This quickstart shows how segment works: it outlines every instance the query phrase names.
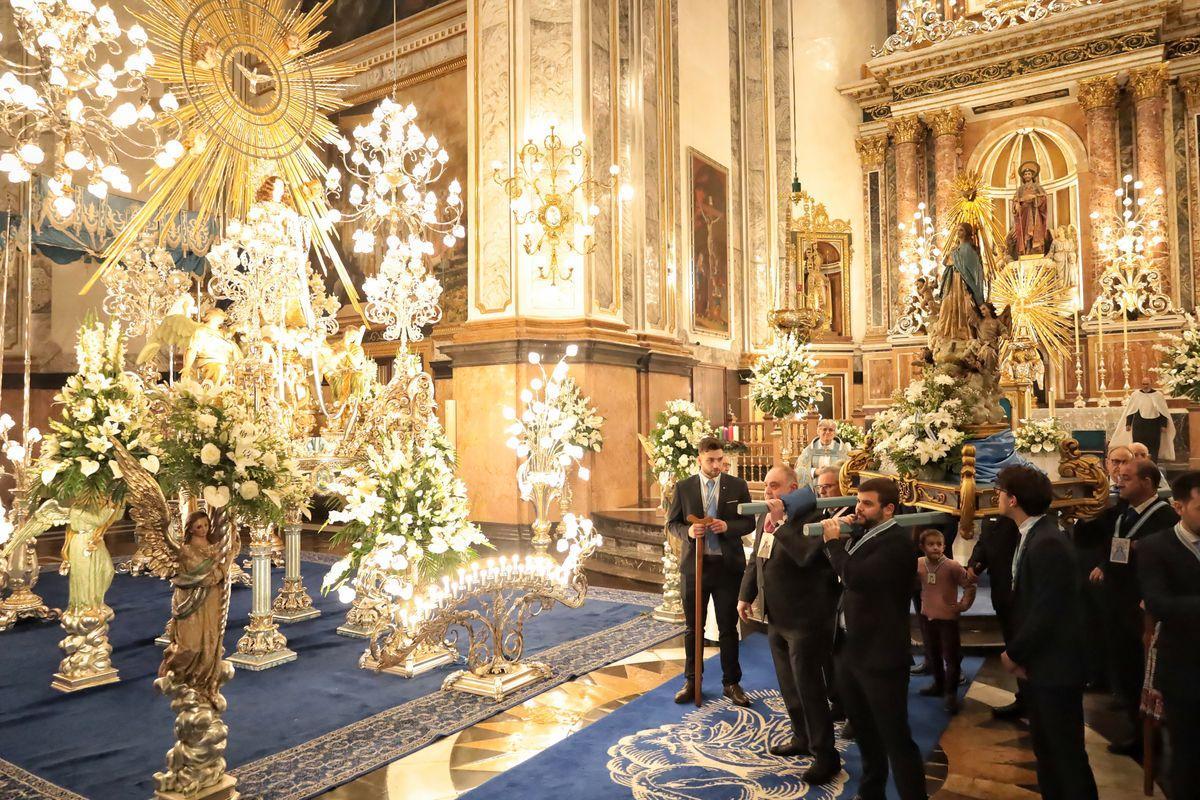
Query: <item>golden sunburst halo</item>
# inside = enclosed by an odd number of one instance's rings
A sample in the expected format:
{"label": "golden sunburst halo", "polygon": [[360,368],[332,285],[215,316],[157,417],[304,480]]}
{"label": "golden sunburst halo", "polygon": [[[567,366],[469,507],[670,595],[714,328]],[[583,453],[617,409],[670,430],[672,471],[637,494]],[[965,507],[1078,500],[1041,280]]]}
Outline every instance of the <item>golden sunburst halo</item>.
{"label": "golden sunburst halo", "polygon": [[978,233],[980,250],[987,268],[987,273],[990,278],[1001,265],[996,255],[1004,243],[1004,235],[995,217],[992,200],[979,172],[968,170],[958,174],[952,182],[951,194],[953,198],[947,211],[944,233],[947,239],[943,244],[943,253],[953,249],[959,226],[964,222],[970,223]]}
{"label": "golden sunburst halo", "polygon": [[1068,341],[1073,332],[1073,289],[1063,282],[1053,261],[1036,257],[1028,257],[1009,263],[998,271],[991,281],[991,299],[999,306],[1006,306],[1012,309],[1012,339],[1031,339],[1044,347],[1049,353],[1066,357],[1068,353]]}
{"label": "golden sunburst halo", "polygon": [[343,107],[338,84],[359,70],[341,60],[342,48],[316,52],[326,32],[316,30],[333,0],[327,0],[302,13],[297,8],[285,9],[285,0],[155,0],[136,16],[146,29],[157,61],[147,75],[163,83],[176,97],[180,108],[163,123],[181,129],[182,153],[151,168],[141,188],[150,192],[146,203],[111,244],[99,269],[89,279],[84,292],[114,263],[147,227],[162,226],[191,204],[203,221],[216,217],[245,218],[265,177],[282,178],[293,208],[311,223],[319,257],[333,265],[353,305],[358,308],[357,293],[334,244],[322,182],[326,170],[318,150],[340,138],[329,113]]}

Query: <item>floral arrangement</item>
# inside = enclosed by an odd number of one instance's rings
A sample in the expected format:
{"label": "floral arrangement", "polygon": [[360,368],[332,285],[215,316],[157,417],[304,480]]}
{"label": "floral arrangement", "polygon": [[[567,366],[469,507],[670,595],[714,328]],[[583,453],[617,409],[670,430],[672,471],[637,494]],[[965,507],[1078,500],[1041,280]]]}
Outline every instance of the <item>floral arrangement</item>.
{"label": "floral arrangement", "polygon": [[1049,417],[1044,419],[1034,420],[1021,420],[1019,427],[1014,431],[1015,446],[1017,451],[1030,454],[1049,453],[1058,453],[1061,442],[1068,438],[1068,432],[1061,428],[1055,418]]}
{"label": "floral arrangement", "polygon": [[702,413],[692,402],[684,400],[672,400],[667,402],[665,409],[657,415],[655,424],[645,445],[652,464],[652,470],[659,481],[665,483],[669,480],[681,480],[694,472],[700,439],[715,435],[715,430]]}
{"label": "floral arrangement", "polygon": [[380,443],[368,445],[361,460],[343,472],[328,488],[341,507],[330,512],[329,521],[345,525],[334,537],[335,542],[349,543],[348,554],[332,566],[323,583],[323,591],[337,590],[343,602],[354,600],[354,590],[347,584],[366,564],[390,574],[381,587],[390,595],[407,600],[413,595],[412,567],[422,581],[432,579],[476,557],[476,546],[490,546],[479,528],[470,522],[466,486],[456,475],[453,450],[437,422],[431,418],[428,429],[412,437],[394,434]]}
{"label": "floral arrangement", "polygon": [[1178,335],[1171,336],[1168,344],[1159,344],[1154,347],[1164,354],[1162,364],[1154,370],[1160,375],[1164,393],[1172,396],[1183,397],[1195,402],[1200,402],[1200,329],[1194,316],[1185,312],[1186,325]]}
{"label": "floral arrangement", "polygon": [[[37,464],[41,479],[34,500],[52,496],[63,505],[80,504],[98,507],[123,503],[126,489],[111,440],[119,441],[152,473],[158,472],[159,460],[154,451],[152,432],[144,427],[148,405],[142,382],[137,376],[124,370],[125,337],[118,322],[108,325],[90,316],[79,329],[76,348],[78,371],[67,379],[63,389],[53,398],[61,407],[61,417],[50,421]],[[10,460],[21,460],[11,448],[23,445],[5,444]]]}
{"label": "floral arrangement", "polygon": [[972,420],[970,410],[974,404],[973,392],[945,372],[937,371],[915,382],[893,396],[893,404],[875,417],[872,429],[875,455],[892,463],[901,474],[912,475],[922,467],[933,465],[953,466],[960,458],[960,447],[967,437],[964,427]]}
{"label": "floral arrangement", "polygon": [[602,448],[604,439],[601,429],[605,420],[591,404],[590,398],[583,395],[576,381],[570,377],[565,377],[559,386],[556,394],[552,395],[552,384],[547,384],[548,401],[566,418],[575,419],[575,425],[568,438],[569,444],[576,446],[585,451],[600,452]]}
{"label": "floral arrangement", "polygon": [[750,399],[762,412],[778,419],[805,412],[819,402],[824,396],[820,380],[825,376],[817,371],[818,362],[811,354],[809,345],[801,343],[794,334],[789,333],[774,341],[753,366],[750,382]]}
{"label": "floral arrangement", "polygon": [[863,429],[847,421],[836,421],[836,436],[853,449],[860,449],[865,445],[866,439],[866,434]]}
{"label": "floral arrangement", "polygon": [[235,519],[248,524],[283,523],[286,510],[308,509],[309,485],[298,464],[300,444],[286,435],[269,409],[257,410],[249,397],[232,387],[213,387],[184,379],[161,392],[160,447],[163,454],[161,480],[168,493],[182,489],[195,497],[202,497],[211,508],[226,508]]}

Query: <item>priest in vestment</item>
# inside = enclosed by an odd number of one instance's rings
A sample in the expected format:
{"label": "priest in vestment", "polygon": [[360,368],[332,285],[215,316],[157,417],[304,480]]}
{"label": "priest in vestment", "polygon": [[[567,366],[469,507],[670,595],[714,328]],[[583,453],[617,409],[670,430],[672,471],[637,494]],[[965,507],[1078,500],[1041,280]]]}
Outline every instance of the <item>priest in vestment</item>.
{"label": "priest in vestment", "polygon": [[1153,387],[1150,378],[1144,378],[1141,389],[1133,392],[1127,400],[1111,437],[1110,446],[1127,446],[1135,442],[1145,445],[1149,452],[1150,460],[1155,463],[1175,460],[1174,446],[1175,428],[1164,394]]}

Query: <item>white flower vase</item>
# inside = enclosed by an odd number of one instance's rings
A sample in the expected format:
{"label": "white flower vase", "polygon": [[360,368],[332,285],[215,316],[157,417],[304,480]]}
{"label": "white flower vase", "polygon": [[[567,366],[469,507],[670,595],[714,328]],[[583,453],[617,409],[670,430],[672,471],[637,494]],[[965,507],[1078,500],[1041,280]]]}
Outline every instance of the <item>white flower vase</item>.
{"label": "white flower vase", "polygon": [[1055,451],[1033,453],[1023,452],[1019,455],[1037,468],[1047,474],[1051,481],[1057,481],[1060,477],[1059,473],[1060,455],[1056,449]]}

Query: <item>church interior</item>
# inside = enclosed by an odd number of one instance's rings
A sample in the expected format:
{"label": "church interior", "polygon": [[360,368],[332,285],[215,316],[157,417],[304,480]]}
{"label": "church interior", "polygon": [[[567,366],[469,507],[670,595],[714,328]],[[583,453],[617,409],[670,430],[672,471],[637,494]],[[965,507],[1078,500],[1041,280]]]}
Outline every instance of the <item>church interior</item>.
{"label": "church interior", "polygon": [[362,800],[850,798],[856,799],[1200,798],[1200,249],[1200,0],[390,0],[6,0],[0,13],[0,317],[0,800]]}

